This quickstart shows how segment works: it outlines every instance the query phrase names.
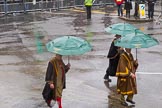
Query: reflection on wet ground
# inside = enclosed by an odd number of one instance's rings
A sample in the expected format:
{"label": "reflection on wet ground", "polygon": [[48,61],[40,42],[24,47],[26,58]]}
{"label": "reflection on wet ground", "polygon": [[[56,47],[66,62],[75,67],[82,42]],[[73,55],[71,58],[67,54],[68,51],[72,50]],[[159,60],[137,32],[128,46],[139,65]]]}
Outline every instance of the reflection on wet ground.
{"label": "reflection on wet ground", "polygon": [[[13,71],[23,73],[33,76],[37,80],[35,85],[32,84],[32,88],[29,82],[28,87],[32,89],[31,91],[26,91],[24,94],[32,93],[29,95],[33,97],[26,96],[28,97],[22,101],[25,101],[12,105],[16,108],[22,108],[23,105],[27,106],[31,104],[30,108],[45,108],[46,106],[44,102],[40,96],[44,81],[44,77],[46,66],[48,60],[53,54],[48,54],[45,47],[45,43],[50,40],[64,34],[69,35],[74,35],[85,38],[91,43],[93,47],[93,51],[87,54],[80,56],[74,56],[70,57],[71,62],[72,66],[72,71],[68,74],[68,78],[69,87],[65,92],[66,96],[64,97],[65,101],[64,101],[66,108],[75,108],[76,105],[74,101],[79,104],[78,108],[104,108],[108,106],[110,108],[125,108],[120,105],[119,95],[116,94],[115,85],[111,86],[105,82],[104,83],[102,78],[105,73],[105,69],[107,68],[107,61],[106,56],[108,48],[113,38],[113,35],[105,33],[104,28],[112,24],[112,23],[123,22],[123,21],[110,13],[116,11],[116,9],[111,7],[107,7],[100,10],[108,13],[106,14],[94,14],[91,21],[87,21],[85,13],[74,12],[70,11],[63,11],[52,13],[44,12],[46,13],[31,13],[23,15],[19,14],[15,16],[8,16],[0,19],[0,56],[1,60],[0,67],[1,71],[6,72],[9,70],[8,68],[2,69],[2,67],[8,67],[12,66]],[[160,37],[161,33],[161,26],[151,23],[146,22],[144,26],[140,23],[133,23],[137,28],[141,29],[146,33],[159,38],[160,43],[162,39]],[[144,55],[154,54],[154,60],[159,59],[160,62],[159,56],[162,57],[162,51],[156,49],[146,50],[139,49],[139,60],[141,63],[141,65],[146,64],[146,59],[149,59]],[[108,96],[109,106],[107,104],[107,99],[106,104],[104,99],[108,97],[104,96],[107,95],[107,91],[110,91]],[[158,68],[155,69],[151,68],[155,71],[162,70]],[[69,100],[69,96],[73,96],[74,99]],[[82,90],[87,90],[83,95]],[[99,93],[102,96],[95,96]],[[88,104],[87,101],[93,102]],[[84,97],[85,93],[88,96]],[[102,103],[102,106],[97,105]],[[140,69],[143,71],[145,68]],[[132,105],[127,108],[133,107]],[[159,45],[159,49],[162,47]],[[159,66],[160,68],[159,64],[155,64]],[[105,86],[107,87],[105,91]],[[9,100],[7,96],[7,101]],[[52,25],[55,24],[55,26]],[[8,60],[5,59],[8,58]],[[150,68],[147,69],[150,70]]]}
{"label": "reflection on wet ground", "polygon": [[108,97],[108,104],[109,102],[108,108],[134,108],[135,106],[136,105],[128,104],[128,106],[125,106],[121,105],[120,96],[120,95],[116,93],[116,86],[111,86],[110,88],[109,83],[110,82],[104,81],[105,86],[110,90]]}

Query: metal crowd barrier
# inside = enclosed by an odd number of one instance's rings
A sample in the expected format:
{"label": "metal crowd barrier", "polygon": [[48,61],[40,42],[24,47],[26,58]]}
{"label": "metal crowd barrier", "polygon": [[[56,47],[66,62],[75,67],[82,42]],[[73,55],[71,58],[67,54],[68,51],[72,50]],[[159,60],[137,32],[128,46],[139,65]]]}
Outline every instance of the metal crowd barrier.
{"label": "metal crowd barrier", "polygon": [[[4,14],[15,13],[24,12],[37,11],[49,10],[52,9],[57,10],[65,8],[77,7],[82,6],[80,7],[84,6],[84,0],[54,0],[50,1],[38,1],[34,3],[35,2],[28,2],[12,3],[6,3],[0,4],[0,13]],[[107,5],[112,5],[114,4],[114,0],[95,0],[94,5],[94,6]]]}

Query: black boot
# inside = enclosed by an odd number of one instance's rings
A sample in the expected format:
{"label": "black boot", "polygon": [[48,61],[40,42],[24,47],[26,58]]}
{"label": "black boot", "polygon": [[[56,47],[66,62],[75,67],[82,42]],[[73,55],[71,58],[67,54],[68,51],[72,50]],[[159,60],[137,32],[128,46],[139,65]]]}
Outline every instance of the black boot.
{"label": "black boot", "polygon": [[126,99],[126,101],[132,104],[135,104],[135,102],[131,100]]}
{"label": "black boot", "polygon": [[111,78],[110,80],[109,75],[105,74],[104,78],[106,80],[104,81],[111,82]]}

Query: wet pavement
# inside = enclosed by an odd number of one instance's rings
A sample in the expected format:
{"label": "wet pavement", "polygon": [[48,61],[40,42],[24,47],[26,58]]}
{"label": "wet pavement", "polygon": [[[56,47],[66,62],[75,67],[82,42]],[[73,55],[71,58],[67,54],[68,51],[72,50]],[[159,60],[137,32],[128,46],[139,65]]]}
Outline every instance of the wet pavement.
{"label": "wet pavement", "polygon": [[[44,77],[48,61],[54,54],[47,52],[45,47],[45,43],[53,39],[63,35],[74,35],[88,40],[93,47],[92,51],[80,56],[70,56],[71,69],[67,75],[67,87],[63,93],[63,107],[66,108],[122,108],[119,101],[119,96],[115,92],[116,78],[112,77],[112,83],[109,84],[109,88],[106,87],[104,83],[103,77],[108,64],[108,60],[106,57],[110,44],[113,39],[113,35],[111,34],[105,33],[104,28],[114,23],[123,22],[123,20],[117,17],[116,11],[112,6],[98,10],[94,10],[92,14],[92,20],[88,21],[84,12],[77,11],[74,9],[52,12],[53,13],[47,12],[29,13],[25,15],[21,14],[14,16],[11,15],[6,17],[1,18],[0,32],[0,61],[1,59],[0,68],[0,107],[5,108],[48,108],[42,98],[41,94],[44,84]],[[136,108],[161,108],[162,104],[162,98],[160,97],[162,88],[161,83],[162,69],[161,65],[162,61],[162,47],[161,43],[162,41],[161,34],[162,36],[161,26],[155,22],[140,23],[136,22],[130,22],[135,26],[144,32],[158,39],[160,43],[160,45],[145,49],[138,49],[138,55],[139,67],[137,71],[137,78],[138,94],[133,98],[136,102]],[[65,55],[64,59],[67,64],[67,58]],[[132,51],[135,57],[135,50]]]}

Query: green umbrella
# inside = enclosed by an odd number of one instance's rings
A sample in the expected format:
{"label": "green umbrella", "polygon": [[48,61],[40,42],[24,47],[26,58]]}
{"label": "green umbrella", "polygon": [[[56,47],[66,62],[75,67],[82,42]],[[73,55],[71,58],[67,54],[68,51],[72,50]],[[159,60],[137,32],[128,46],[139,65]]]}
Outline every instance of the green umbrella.
{"label": "green umbrella", "polygon": [[159,44],[158,40],[146,34],[145,34],[142,32],[138,30],[135,30],[135,32],[130,34],[128,34],[115,41],[115,46],[120,46],[126,48],[146,48],[154,46]]}
{"label": "green umbrella", "polygon": [[119,46],[125,48],[136,48],[136,59],[137,57],[137,48],[148,48],[159,44],[158,40],[146,34],[145,34],[139,30],[135,30],[135,31],[134,33],[128,34],[122,37],[115,41],[115,46]]}
{"label": "green umbrella", "polygon": [[63,36],[58,38],[57,38],[47,43],[46,46],[47,50],[50,52],[62,55],[78,55],[83,54],[91,50],[92,48],[90,44],[88,42],[81,38],[72,36]]}
{"label": "green umbrella", "polygon": [[134,32],[137,28],[134,26],[128,23],[116,23],[118,24],[114,24],[106,28],[105,27],[105,31],[109,33],[116,34],[123,36]]}

